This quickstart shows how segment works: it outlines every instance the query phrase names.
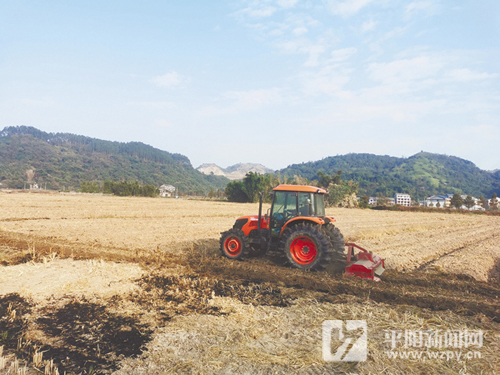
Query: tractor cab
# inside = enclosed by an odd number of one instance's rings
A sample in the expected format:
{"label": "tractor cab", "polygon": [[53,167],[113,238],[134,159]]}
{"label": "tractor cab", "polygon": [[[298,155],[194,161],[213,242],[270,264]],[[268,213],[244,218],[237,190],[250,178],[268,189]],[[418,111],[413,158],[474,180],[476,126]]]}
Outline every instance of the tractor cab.
{"label": "tractor cab", "polygon": [[[270,236],[279,237],[283,230],[289,223],[294,222],[298,225],[298,221],[312,221],[318,224],[325,224],[325,207],[324,200],[325,190],[311,186],[285,185],[280,185],[273,189],[273,198],[269,218],[269,224]],[[326,222],[334,221],[333,218],[328,218]]]}

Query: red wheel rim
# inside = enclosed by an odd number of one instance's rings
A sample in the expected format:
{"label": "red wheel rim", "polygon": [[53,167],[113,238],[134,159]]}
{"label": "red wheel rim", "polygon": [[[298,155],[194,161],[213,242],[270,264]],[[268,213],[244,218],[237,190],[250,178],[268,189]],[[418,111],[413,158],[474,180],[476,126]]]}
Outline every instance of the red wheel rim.
{"label": "red wheel rim", "polygon": [[292,257],[295,262],[301,265],[307,265],[311,263],[316,259],[317,255],[317,251],[316,244],[310,238],[306,237],[297,237],[292,243],[290,247],[290,252]]}
{"label": "red wheel rim", "polygon": [[234,257],[240,254],[242,250],[242,246],[241,242],[239,238],[235,236],[231,236],[226,239],[224,244],[224,248],[226,252],[229,256]]}

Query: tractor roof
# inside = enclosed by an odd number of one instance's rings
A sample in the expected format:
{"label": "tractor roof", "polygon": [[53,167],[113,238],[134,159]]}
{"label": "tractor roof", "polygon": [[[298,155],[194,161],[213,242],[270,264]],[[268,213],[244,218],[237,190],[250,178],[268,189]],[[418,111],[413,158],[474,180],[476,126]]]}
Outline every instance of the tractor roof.
{"label": "tractor roof", "polygon": [[326,194],[327,192],[326,190],[314,186],[300,185],[291,185],[281,184],[274,188],[273,191],[285,191],[304,192],[315,193]]}

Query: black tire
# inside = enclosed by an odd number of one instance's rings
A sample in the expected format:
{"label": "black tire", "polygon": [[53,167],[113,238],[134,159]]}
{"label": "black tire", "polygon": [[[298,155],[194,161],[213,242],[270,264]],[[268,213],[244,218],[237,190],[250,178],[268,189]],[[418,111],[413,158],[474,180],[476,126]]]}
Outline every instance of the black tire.
{"label": "black tire", "polygon": [[344,262],[346,260],[345,245],[345,241],[344,237],[338,228],[331,224],[326,224],[328,225],[323,225],[322,229],[325,234],[328,238],[330,242],[332,250],[332,261],[340,261]]}
{"label": "black tire", "polygon": [[234,229],[234,228],[222,233],[221,234],[220,243],[220,247],[221,255],[227,258],[235,260],[240,260],[248,256],[250,251],[250,247],[248,243],[248,238],[241,229]]}
{"label": "black tire", "polygon": [[319,225],[299,224],[290,228],[286,229],[283,235],[281,244],[289,264],[293,267],[305,270],[323,270],[330,261],[331,246],[329,238],[320,229]]}

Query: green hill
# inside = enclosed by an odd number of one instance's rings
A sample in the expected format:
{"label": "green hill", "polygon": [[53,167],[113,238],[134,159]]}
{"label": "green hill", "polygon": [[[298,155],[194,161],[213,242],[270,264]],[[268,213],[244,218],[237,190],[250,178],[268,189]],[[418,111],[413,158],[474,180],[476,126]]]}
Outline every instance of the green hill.
{"label": "green hill", "polygon": [[280,171],[282,175],[290,177],[298,175],[311,179],[316,179],[318,170],[331,175],[342,169],[342,180],[352,180],[359,183],[359,193],[374,196],[380,194],[391,196],[395,193],[410,193],[414,199],[422,199],[428,195],[451,193],[456,192],[478,196],[490,197],[493,192],[500,193],[500,173],[491,173],[480,169],[471,162],[457,157],[422,152],[408,158],[401,158],[368,154],[350,154],[324,158],[318,161],[292,165]]}
{"label": "green hill", "polygon": [[27,170],[34,170],[34,180],[41,186],[50,189],[78,189],[82,181],[128,180],[158,186],[162,184],[169,184],[179,187],[185,193],[206,193],[211,189],[224,188],[229,180],[222,176],[205,175],[195,170],[186,156],[169,153],[139,142],[124,143],[107,141],[66,133],[47,133],[32,127],[20,126],[16,127],[7,127],[0,132],[0,180],[3,188],[22,188],[27,180]]}

